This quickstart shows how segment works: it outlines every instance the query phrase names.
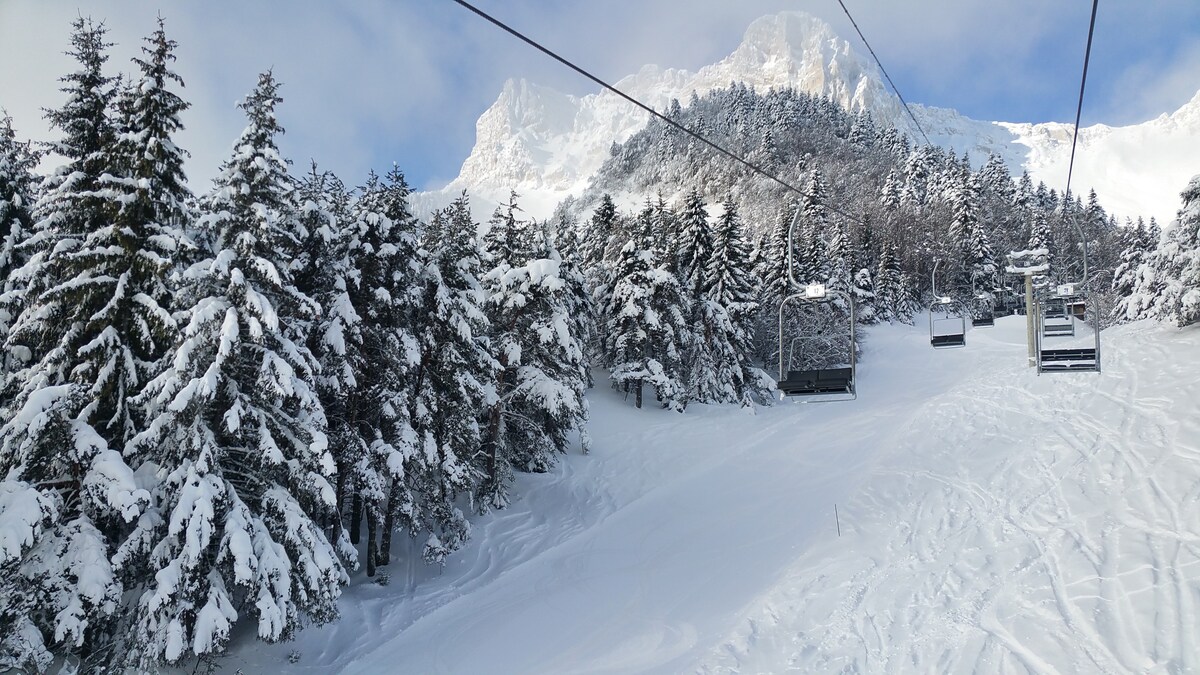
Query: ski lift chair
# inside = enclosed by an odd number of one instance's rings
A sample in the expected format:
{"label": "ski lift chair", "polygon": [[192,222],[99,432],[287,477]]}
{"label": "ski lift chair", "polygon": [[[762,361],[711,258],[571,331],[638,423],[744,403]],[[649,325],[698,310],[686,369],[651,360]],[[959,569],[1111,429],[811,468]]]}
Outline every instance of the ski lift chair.
{"label": "ski lift chair", "polygon": [[972,327],[994,327],[995,315],[993,310],[988,310],[983,312],[982,312],[972,318]]}
{"label": "ski lift chair", "polygon": [[[782,301],[780,307],[780,326],[779,379],[777,387],[783,397],[822,397],[814,400],[830,401],[837,400],[854,400],[857,396],[855,386],[856,356],[855,351],[855,312],[853,298],[847,294],[829,290],[822,284],[812,284],[805,287],[804,292],[791,294]],[[784,360],[784,341],[785,307],[792,301],[821,303],[840,298],[849,303],[850,311],[848,332],[849,342],[848,367],[838,367],[803,370],[793,370],[797,345],[807,340],[822,339],[829,336],[794,336],[789,343],[788,358]]]}
{"label": "ski lift chair", "polygon": [[972,291],[976,301],[976,307],[972,312],[972,327],[990,327],[994,326],[996,302],[995,295],[993,294],[975,292],[975,281],[972,277]]}
{"label": "ski lift chair", "polygon": [[[954,300],[947,296],[938,296],[936,292],[936,272],[939,261],[935,260],[932,281],[934,300],[929,309],[929,321],[930,343],[935,349],[965,347],[966,320],[962,313],[950,311]],[[937,333],[936,324],[943,324],[957,322],[957,331]],[[940,312],[945,315],[935,319],[935,313]]]}
{"label": "ski lift chair", "polygon": [[1073,285],[1062,285],[1058,287],[1057,292],[1044,303],[1044,310],[1042,314],[1042,337],[1075,336],[1075,320],[1067,310],[1067,299],[1072,293]]}
{"label": "ski lift chair", "polygon": [[[777,386],[782,398],[795,397],[817,402],[852,400],[856,399],[856,309],[853,295],[829,290],[822,284],[801,285],[794,277],[794,232],[801,210],[798,205],[788,231],[788,285],[794,292],[781,301],[779,311],[779,377]],[[849,332],[848,367],[836,367],[811,370],[792,370],[797,344],[807,339],[819,338],[823,336],[801,336],[793,338],[788,344],[788,361],[784,361],[784,345],[785,310],[790,301],[818,303],[830,301],[840,297],[849,307]]]}
{"label": "ski lift chair", "polygon": [[994,300],[990,300],[987,294],[976,294],[976,300],[988,301],[976,311],[972,314],[972,327],[990,327],[994,326],[995,316],[995,304]]}
{"label": "ski lift chair", "polygon": [[[1077,297],[1084,303],[1085,308],[1091,308],[1094,313],[1094,347],[1053,348],[1044,348],[1043,331],[1036,332],[1036,363],[1038,375],[1045,372],[1101,372],[1100,308],[1097,303],[1090,300],[1090,281],[1088,275],[1088,252],[1087,241],[1073,216],[1072,223],[1082,242],[1083,260],[1083,292],[1077,292],[1074,284],[1059,286],[1056,295],[1061,300],[1066,297]],[[1073,319],[1066,313],[1066,303],[1064,299],[1060,304],[1063,313],[1072,323],[1072,335],[1074,330]]]}

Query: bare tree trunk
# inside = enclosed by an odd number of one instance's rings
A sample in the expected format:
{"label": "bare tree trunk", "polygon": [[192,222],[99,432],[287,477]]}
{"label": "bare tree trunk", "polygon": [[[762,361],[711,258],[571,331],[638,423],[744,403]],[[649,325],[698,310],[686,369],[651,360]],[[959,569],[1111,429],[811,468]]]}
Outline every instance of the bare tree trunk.
{"label": "bare tree trunk", "polygon": [[373,508],[367,515],[367,527],[368,533],[366,555],[366,572],[368,577],[374,577],[376,572],[377,530],[378,515]]}
{"label": "bare tree trunk", "polygon": [[487,455],[487,469],[489,478],[495,490],[499,490],[498,464],[498,455],[501,444],[500,439],[502,428],[502,420],[504,404],[504,390],[507,371],[502,360],[502,366],[497,376],[497,393],[499,397],[492,409],[489,417],[487,442],[488,446]]}
{"label": "bare tree trunk", "polygon": [[336,544],[339,539],[344,526],[343,522],[345,509],[347,476],[348,470],[343,466],[339,466],[337,480],[335,488],[335,507],[330,527],[330,540]]}
{"label": "bare tree trunk", "polygon": [[639,409],[642,407],[643,399],[643,384],[641,380],[637,380],[634,384],[635,392],[635,407]]}
{"label": "bare tree trunk", "polygon": [[351,513],[350,536],[351,543],[357,546],[361,540],[361,523],[363,515],[363,503],[361,495],[354,495]]}
{"label": "bare tree trunk", "polygon": [[[386,565],[390,563],[390,552],[392,536],[395,526],[394,519],[396,511],[396,501],[398,497],[399,489],[394,481],[387,496],[383,531],[380,537],[380,544],[377,554],[377,561],[379,565]],[[393,477],[393,481],[397,480]]]}

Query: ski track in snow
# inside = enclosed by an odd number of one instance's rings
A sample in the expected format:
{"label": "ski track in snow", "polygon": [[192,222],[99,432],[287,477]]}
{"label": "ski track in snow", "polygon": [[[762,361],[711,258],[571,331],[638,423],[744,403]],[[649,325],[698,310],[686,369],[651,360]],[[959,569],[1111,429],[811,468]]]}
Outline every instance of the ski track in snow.
{"label": "ski track in snow", "polygon": [[[420,543],[401,538],[386,588],[357,577],[341,602],[341,622],[304,631],[295,644],[261,645],[242,633],[222,667],[227,672],[467,673],[786,672],[821,673],[1185,673],[1200,670],[1196,636],[1200,580],[1200,399],[1195,362],[1200,332],[1140,324],[1106,332],[1104,374],[1036,375],[1024,365],[1023,319],[1012,317],[970,332],[966,349],[932,351],[920,326],[871,328],[856,403],[781,404],[750,415],[736,408],[697,406],[682,415],[652,408],[635,411],[599,379],[591,399],[593,454],[569,454],[551,474],[519,477],[511,507],[475,520],[472,540],[440,569],[419,564]],[[843,536],[835,533],[833,504],[837,502]],[[286,660],[293,648],[302,654],[295,665]]]}

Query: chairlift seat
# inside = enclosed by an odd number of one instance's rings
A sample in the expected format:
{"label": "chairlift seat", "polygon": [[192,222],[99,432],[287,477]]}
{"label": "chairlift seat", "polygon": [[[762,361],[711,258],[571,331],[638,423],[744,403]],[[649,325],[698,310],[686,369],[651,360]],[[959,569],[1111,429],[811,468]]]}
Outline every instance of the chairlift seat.
{"label": "chairlift seat", "polygon": [[1043,349],[1040,354],[1042,362],[1080,361],[1083,360],[1095,360],[1096,352],[1095,348],[1066,348],[1064,349]]}
{"label": "chairlift seat", "polygon": [[797,371],[788,371],[786,379],[778,383],[778,389],[784,394],[789,396],[825,394],[851,393],[853,385],[853,371],[850,367]]}
{"label": "chairlift seat", "polygon": [[1065,323],[1043,323],[1043,337],[1072,336],[1075,334],[1074,322],[1067,322]]}
{"label": "chairlift seat", "polygon": [[965,346],[965,334],[961,333],[953,334],[937,335],[931,336],[930,343],[935,348],[961,347]]}
{"label": "chairlift seat", "polygon": [[1078,348],[1076,349],[1060,349],[1042,350],[1039,354],[1039,360],[1038,367],[1040,372],[1078,372],[1095,371],[1099,369],[1096,348]]}
{"label": "chairlift seat", "polygon": [[972,319],[972,327],[989,327],[994,326],[994,314],[990,314],[981,316]]}

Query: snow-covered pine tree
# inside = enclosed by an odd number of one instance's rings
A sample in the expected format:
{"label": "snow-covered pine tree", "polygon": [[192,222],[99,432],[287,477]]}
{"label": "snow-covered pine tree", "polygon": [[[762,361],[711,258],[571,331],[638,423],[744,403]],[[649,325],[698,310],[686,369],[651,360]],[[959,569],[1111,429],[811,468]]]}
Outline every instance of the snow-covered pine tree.
{"label": "snow-covered pine tree", "polygon": [[[7,277],[6,282],[21,288],[13,317],[30,301],[55,283],[46,268],[47,259],[61,239],[69,239],[67,246],[73,248],[106,218],[102,202],[95,194],[100,174],[110,170],[111,157],[103,153],[113,143],[114,131],[108,111],[114,96],[113,78],[104,75],[103,68],[108,58],[105,50],[112,44],[105,42],[106,28],[80,16],[72,25],[72,49],[66,53],[79,63],[80,69],[62,78],[67,101],[61,109],[47,111],[46,116],[52,128],[58,128],[64,136],[50,146],[49,151],[64,158],[66,162],[55,169],[42,184],[40,197],[34,207],[32,228],[16,252],[25,263]],[[19,342],[9,344],[27,362],[40,345],[25,345]]]}
{"label": "snow-covered pine tree", "polygon": [[763,305],[777,305],[779,300],[788,293],[788,267],[789,263],[788,246],[788,231],[799,204],[793,203],[788,208],[780,210],[762,248],[758,266],[755,272],[762,286]]}
{"label": "snow-covered pine tree", "polygon": [[[598,355],[604,348],[600,343],[597,322],[597,310],[592,295],[587,291],[586,278],[575,255],[563,256],[559,271],[564,286],[564,298],[567,314],[571,322],[571,334],[574,335],[583,353],[582,369],[586,387],[591,388],[594,384],[590,368],[601,359]],[[591,443],[584,426],[581,430],[581,443],[584,453],[588,451]]]}
{"label": "snow-covered pine tree", "polygon": [[804,189],[805,194],[801,201],[800,231],[796,233],[795,244],[798,248],[794,271],[797,283],[830,283],[832,271],[825,238],[828,222],[827,212],[825,206],[826,192],[823,174],[815,168],[811,173]]}
{"label": "snow-covered pine tree", "polygon": [[973,307],[972,283],[978,272],[976,268],[975,249],[979,220],[977,191],[968,176],[955,176],[951,181],[948,196],[952,217],[948,232],[946,255],[949,259],[944,262],[938,291],[952,296],[965,307]]}
{"label": "snow-covered pine tree", "polygon": [[287,251],[300,248],[293,235],[300,229],[292,181],[275,142],[282,129],[277,122],[278,84],[269,71],[261,75],[254,91],[240,105],[250,121],[203,202],[198,227],[207,231],[214,250],[183,273],[182,338],[169,365],[147,388],[147,402],[153,415],[150,425],[130,443],[134,456],[155,470],[154,511],[141,519],[118,555],[119,562],[146,558],[157,573],[138,600],[128,659],[135,667],[151,669],[222,651],[244,611],[255,615],[258,637],[269,642],[290,639],[305,615],[316,623],[335,619],[341,586],[349,580],[319,523],[335,507],[334,463],[327,446],[324,414],[314,386],[319,366],[308,348],[292,336],[304,333],[321,308],[294,286]]}
{"label": "snow-covered pine tree", "polygon": [[[327,421],[326,435],[336,468],[337,513],[330,518],[329,539],[333,541],[348,566],[355,567],[359,558],[341,524],[348,481],[353,482],[352,494],[372,497],[372,505],[383,502],[383,482],[368,460],[370,444],[376,439],[374,433],[360,425],[361,388],[359,379],[369,367],[364,342],[364,321],[352,295],[359,278],[350,257],[355,244],[349,191],[333,173],[319,170],[313,161],[310,171],[297,182],[296,198],[299,209],[300,231],[305,234],[301,256],[291,262],[297,289],[321,306],[320,314],[310,325],[306,343],[320,366],[314,385]],[[374,573],[374,550],[369,547],[366,558],[370,576]]]}
{"label": "snow-covered pine tree", "polygon": [[1182,328],[1200,321],[1200,175],[1194,176],[1181,194],[1183,204],[1173,228],[1169,230],[1145,267],[1149,268],[1135,293],[1152,297],[1150,314],[1163,321],[1170,321]]}
{"label": "snow-covered pine tree", "polygon": [[984,308],[991,308],[994,303],[994,291],[998,283],[997,277],[1000,267],[996,254],[986,230],[985,224],[977,218],[969,225],[966,242],[966,264],[973,296],[971,300],[977,312]]}
{"label": "snow-covered pine tree", "polygon": [[781,300],[787,295],[789,287],[788,274],[788,230],[799,204],[794,203],[777,213],[773,224],[760,241],[754,266],[757,290],[758,311],[754,329],[754,353],[760,361],[769,362],[777,353],[778,310]]}
{"label": "snow-covered pine tree", "polygon": [[878,323],[874,275],[870,267],[861,267],[853,275],[851,290],[854,296],[856,312],[856,323],[870,325]]}
{"label": "snow-covered pine tree", "polygon": [[[95,325],[91,330],[84,329],[77,339],[90,345],[79,353],[93,364],[73,366],[74,373],[96,372],[91,390],[97,393],[94,416],[96,429],[114,447],[120,447],[144,426],[143,416],[128,400],[162,369],[162,360],[175,345],[178,328],[171,316],[174,291],[166,282],[192,217],[187,204],[192,198],[182,166],[188,153],[175,144],[174,136],[184,128],[178,116],[190,106],[172,88],[184,83],[170,68],[177,44],[167,38],[161,18],[157,30],[146,40],[145,59],[134,58],[140,74],[124,94],[108,171],[97,182],[110,220],[92,232],[63,266],[67,278],[88,279],[86,295],[74,290],[63,294],[62,306],[75,306],[79,317]],[[50,268],[56,267],[54,255],[50,256]]]}
{"label": "snow-covered pine tree", "polygon": [[679,233],[674,248],[678,263],[678,276],[686,296],[693,299],[699,299],[707,290],[707,266],[712,258],[713,251],[712,232],[703,198],[697,190],[693,189],[685,196],[682,207],[677,215],[679,226]]}
{"label": "snow-covered pine tree", "polygon": [[0,117],[0,385],[16,364],[5,346],[12,323],[21,310],[23,297],[23,285],[16,278],[17,271],[23,267],[26,257],[20,246],[32,232],[35,181],[33,172],[39,159],[29,143],[18,142],[9,116]]}
{"label": "snow-covered pine tree", "polygon": [[611,196],[606,193],[601,198],[600,203],[589,220],[581,243],[581,260],[587,270],[591,270],[600,266],[608,257],[611,245],[610,240],[617,227],[617,211]]}
{"label": "snow-covered pine tree", "polygon": [[[409,196],[411,191],[402,172],[395,165],[381,180],[372,173],[356,206],[348,252],[353,283],[349,286],[350,300],[363,318],[364,369],[357,374],[359,434],[368,444],[367,461],[356,468],[361,493],[341,497],[339,504],[348,501],[352,540],[365,514],[367,529],[367,571],[370,576],[373,564],[389,564],[392,533],[400,528],[415,536],[422,528],[414,514],[414,486],[409,477],[424,475],[428,458],[419,452],[417,435],[412,426],[413,381],[421,359],[421,350],[413,331],[421,316],[422,273],[428,258],[419,245],[420,224],[411,211]],[[376,482],[386,488],[386,500],[377,502]]]}
{"label": "snow-covered pine tree", "polygon": [[1119,263],[1114,273],[1112,290],[1117,299],[1111,314],[1112,320],[1122,323],[1144,318],[1149,307],[1142,304],[1149,298],[1137,295],[1139,275],[1143,273],[1142,266],[1149,260],[1157,242],[1150,240],[1150,233],[1140,217],[1136,224],[1128,222],[1121,232],[1123,248]]}
{"label": "snow-covered pine tree", "polygon": [[533,245],[524,255],[506,258],[504,250],[490,250],[492,268],[483,278],[492,330],[491,343],[500,365],[496,381],[497,401],[489,411],[486,444],[489,474],[481,494],[493,508],[507,504],[506,473],[511,469],[540,472],[548,470],[567,448],[569,434],[584,427],[587,409],[583,397],[587,385],[582,349],[573,334],[565,283],[561,275],[563,263],[544,229],[515,218],[515,204],[510,203],[505,211],[498,211],[489,226],[516,230],[508,235],[489,233],[488,241],[523,239]]}
{"label": "snow-covered pine tree", "polygon": [[653,215],[650,229],[651,237],[651,245],[664,252],[666,261],[671,271],[678,276],[679,258],[672,249],[679,237],[679,231],[678,214],[668,205],[660,191],[652,205]]}
{"label": "snow-covered pine tree", "polygon": [[713,258],[713,234],[702,196],[694,189],[685,196],[679,216],[680,227],[674,248],[675,268],[682,290],[684,305],[682,309],[690,326],[689,339],[681,343],[681,373],[688,398],[704,402],[718,402],[734,397],[720,382],[721,362],[736,363],[737,359],[725,337],[732,329],[729,318],[720,305],[708,302],[707,295],[713,281],[707,267]]}
{"label": "snow-covered pine tree", "polygon": [[[164,295],[142,273],[158,265],[154,225],[133,214],[153,199],[122,205],[106,182],[108,176],[130,170],[113,152],[114,133],[108,117],[113,82],[101,72],[106,59],[105,28],[80,17],[73,25],[72,47],[81,69],[63,79],[68,100],[62,109],[48,112],[50,123],[64,134],[53,150],[67,160],[45,183],[46,190],[36,206],[33,233],[20,247],[30,256],[16,277],[25,287],[25,300],[7,339],[23,364],[5,380],[0,438],[0,475],[4,475],[0,521],[16,520],[24,535],[21,543],[3,556],[13,574],[0,578],[0,601],[0,659],[9,664],[45,664],[50,652],[69,654],[86,670],[101,668],[119,654],[122,582],[111,557],[123,529],[145,509],[151,496],[138,487],[118,448],[135,427],[127,399],[142,383],[143,368],[155,358],[154,346],[171,320],[156,303]],[[114,227],[114,218],[134,231]]]}
{"label": "snow-covered pine tree", "polygon": [[[577,222],[560,203],[560,208],[556,208],[555,225],[552,231],[555,246],[559,251],[564,260],[570,258],[579,261],[581,244]],[[568,197],[567,204],[574,205],[574,199]]]}
{"label": "snow-covered pine tree", "polygon": [[888,211],[894,211],[901,205],[901,199],[902,183],[894,170],[889,172],[884,182],[880,195],[880,204]]}
{"label": "snow-covered pine tree", "polygon": [[[703,299],[707,304],[720,308],[725,317],[725,322],[712,321],[713,335],[718,326],[725,329],[716,341],[729,346],[723,350],[729,357],[717,361],[718,371],[716,379],[723,394],[718,400],[740,403],[747,407],[753,400],[770,401],[773,381],[753,364],[753,331],[758,305],[755,299],[758,294],[750,270],[750,255],[743,236],[743,228],[735,201],[726,200],[723,213],[718,219],[713,232],[713,253],[706,270],[708,280]],[[711,310],[705,314],[717,319],[717,312]]]}
{"label": "snow-covered pine tree", "polygon": [[912,276],[902,268],[894,243],[888,241],[881,252],[875,284],[877,296],[877,307],[882,308],[886,306],[890,321],[897,321],[912,325],[913,315],[922,309],[916,282]]}
{"label": "snow-covered pine tree", "polygon": [[843,291],[851,291],[853,282],[852,268],[856,255],[852,248],[845,228],[840,219],[836,219],[826,224],[826,231],[828,238],[828,244],[826,248],[826,256],[828,271],[828,278],[827,282],[831,288]]}
{"label": "snow-covered pine tree", "polygon": [[497,400],[494,384],[499,366],[486,341],[489,325],[482,307],[484,298],[479,279],[483,253],[478,242],[467,198],[463,196],[435,215],[425,239],[426,245],[432,256],[424,271],[422,318],[413,328],[419,342],[420,358],[413,385],[411,407],[421,455],[426,458],[419,475],[412,475],[415,517],[428,534],[423,555],[428,562],[440,562],[464,544],[470,533],[469,521],[455,502],[462,493],[474,496],[483,476],[475,463],[484,440],[479,417]]}
{"label": "snow-covered pine tree", "polygon": [[1027,246],[1027,250],[1045,249],[1047,253],[1045,260],[1051,267],[1051,274],[1056,270],[1057,258],[1051,230],[1046,210],[1039,206],[1034,206],[1031,210],[1032,221],[1030,228],[1030,236]]}
{"label": "snow-covered pine tree", "polygon": [[885,241],[880,251],[879,260],[876,273],[874,278],[876,299],[876,317],[880,322],[902,320],[902,310],[900,306],[900,299],[902,292],[900,287],[902,271],[896,258],[894,244],[890,241]]}
{"label": "snow-covered pine tree", "polygon": [[900,203],[905,206],[916,207],[924,206],[930,194],[936,192],[929,187],[932,171],[931,166],[934,162],[933,151],[929,146],[919,146],[911,151],[904,166],[904,183],[900,191]]}
{"label": "snow-covered pine tree", "polygon": [[[584,277],[592,306],[598,311],[606,306],[611,293],[612,274],[611,269],[610,249],[618,239],[618,232],[621,226],[620,218],[610,197],[607,193],[602,196],[599,205],[585,224],[585,228],[580,237],[579,266]],[[607,353],[601,341],[597,339],[592,345],[592,352],[597,363],[607,365]],[[597,314],[597,325],[602,320]]]}
{"label": "snow-covered pine tree", "polygon": [[[521,337],[525,330],[527,293],[531,288],[523,287],[508,275],[515,269],[519,270],[532,257],[531,224],[518,220],[517,193],[511,192],[507,205],[496,208],[483,237],[483,251],[490,270],[480,278],[484,296],[484,308],[490,328],[488,335],[491,351],[498,363],[494,384],[495,398],[484,413],[485,425],[479,471],[482,476],[477,492],[479,509],[502,508],[508,504],[508,491],[514,477],[513,466],[514,455],[521,454],[530,465],[545,468],[552,462],[554,449],[542,446],[520,447],[522,441],[541,441],[538,437],[520,438],[526,429],[519,418],[534,411],[521,409],[518,377],[524,362]],[[515,428],[515,433],[509,433],[510,422]],[[519,271],[511,277],[522,276]]]}
{"label": "snow-covered pine tree", "polygon": [[612,291],[604,309],[605,325],[605,348],[610,364],[610,375],[615,387],[634,394],[636,407],[641,408],[645,384],[653,385],[663,406],[682,411],[687,393],[682,384],[681,351],[687,338],[685,302],[678,280],[663,263],[661,254],[648,244],[649,232],[641,232],[631,237],[621,250],[612,272]]}

